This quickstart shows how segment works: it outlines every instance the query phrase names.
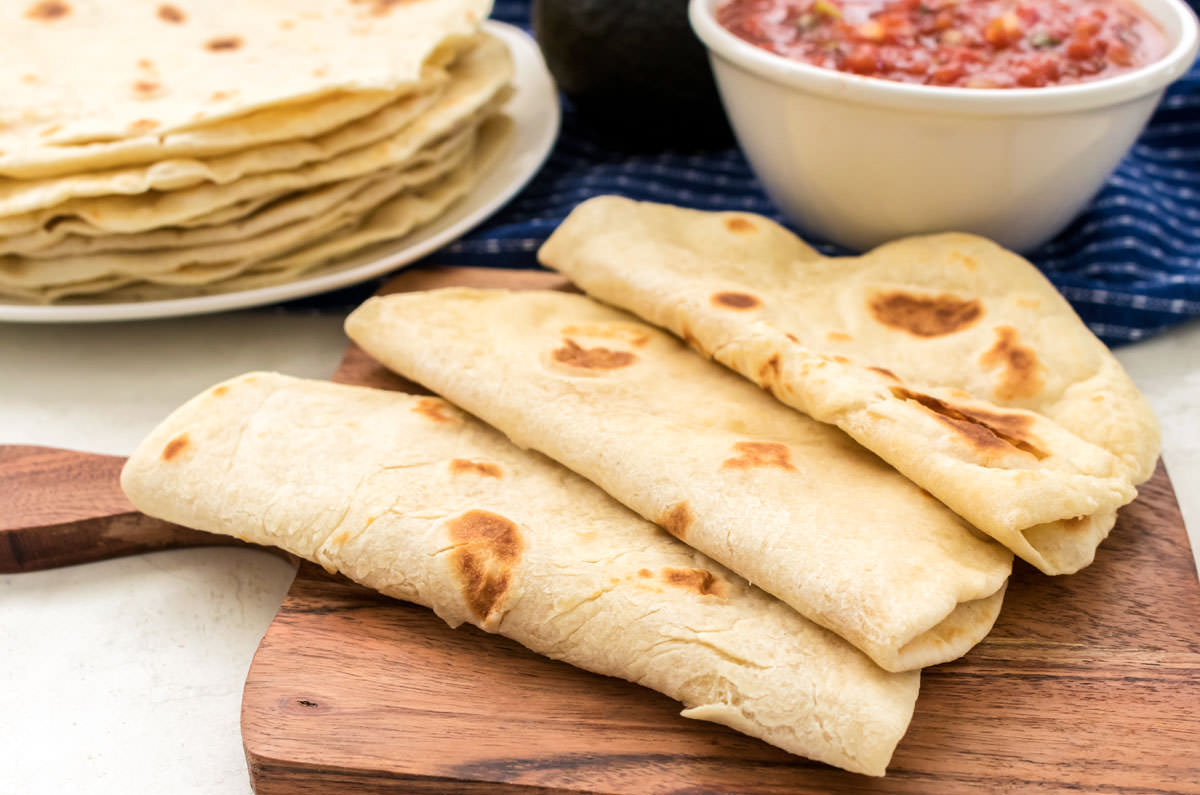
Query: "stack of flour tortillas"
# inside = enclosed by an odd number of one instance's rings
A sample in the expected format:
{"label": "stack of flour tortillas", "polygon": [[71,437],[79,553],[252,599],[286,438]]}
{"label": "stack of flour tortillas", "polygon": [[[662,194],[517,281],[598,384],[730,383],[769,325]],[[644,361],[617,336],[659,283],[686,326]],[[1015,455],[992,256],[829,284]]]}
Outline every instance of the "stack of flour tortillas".
{"label": "stack of flour tortillas", "polygon": [[505,45],[480,31],[489,0],[256,0],[235,5],[184,0],[166,3],[149,0],[29,0],[0,10],[7,55],[0,85],[0,295],[39,303],[78,297],[130,300],[239,289],[283,281],[375,242],[397,238],[437,217],[466,192],[505,136],[505,120],[497,114],[508,92],[513,68]]}

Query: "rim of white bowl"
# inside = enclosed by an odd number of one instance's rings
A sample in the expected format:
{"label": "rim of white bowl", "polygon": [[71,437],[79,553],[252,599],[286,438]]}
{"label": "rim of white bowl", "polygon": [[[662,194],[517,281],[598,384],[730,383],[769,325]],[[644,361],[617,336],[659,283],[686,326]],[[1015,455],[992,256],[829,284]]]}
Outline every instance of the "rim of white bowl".
{"label": "rim of white bowl", "polygon": [[1108,78],[1061,86],[995,89],[929,86],[854,75],[789,59],[743,40],[717,22],[714,12],[721,0],[689,0],[689,17],[692,29],[711,54],[768,80],[817,94],[863,104],[963,114],[1052,114],[1117,104],[1157,92],[1186,72],[1197,54],[1200,31],[1196,16],[1182,0],[1132,0],[1163,28],[1171,48],[1162,58],[1135,70]]}

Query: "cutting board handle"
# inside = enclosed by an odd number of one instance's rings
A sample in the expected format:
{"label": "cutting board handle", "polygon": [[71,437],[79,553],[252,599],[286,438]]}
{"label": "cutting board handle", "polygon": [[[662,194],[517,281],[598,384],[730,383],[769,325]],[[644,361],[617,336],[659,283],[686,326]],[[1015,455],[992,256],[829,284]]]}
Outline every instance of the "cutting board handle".
{"label": "cutting board handle", "polygon": [[119,477],[124,458],[43,447],[0,445],[0,573],[26,572],[88,562],[151,551],[182,547],[243,544],[231,538],[192,530],[146,516],[136,510],[120,490]]}

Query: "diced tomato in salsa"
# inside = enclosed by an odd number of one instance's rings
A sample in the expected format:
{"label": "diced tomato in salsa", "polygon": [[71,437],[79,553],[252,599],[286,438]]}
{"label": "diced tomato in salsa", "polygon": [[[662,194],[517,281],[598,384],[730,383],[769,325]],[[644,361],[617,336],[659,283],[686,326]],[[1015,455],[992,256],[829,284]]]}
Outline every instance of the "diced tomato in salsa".
{"label": "diced tomato in salsa", "polygon": [[1164,33],[1143,11],[1124,0],[727,0],[716,9],[718,22],[743,39],[778,54],[821,67],[907,83],[984,88],[1037,87],[1077,83],[1127,72],[1161,58],[1167,50]]}

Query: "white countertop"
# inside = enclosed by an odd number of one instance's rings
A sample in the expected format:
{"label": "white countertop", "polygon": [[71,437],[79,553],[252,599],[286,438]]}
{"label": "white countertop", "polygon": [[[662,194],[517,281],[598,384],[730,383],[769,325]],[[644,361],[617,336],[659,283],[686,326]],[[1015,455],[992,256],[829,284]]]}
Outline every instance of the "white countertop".
{"label": "white countertop", "polygon": [[[0,747],[6,750],[0,769],[0,793],[246,793],[250,791],[239,731],[241,689],[249,662],[292,579],[292,567],[269,554],[247,550],[217,548],[165,552],[29,574],[0,576]],[[0,326],[0,443],[29,443],[124,455],[170,410],[215,381],[252,369],[268,369],[306,377],[329,377],[345,346],[340,317],[246,312],[212,316],[108,325]],[[1200,510],[1200,321],[1118,352],[1118,356],[1151,401],[1164,428],[1164,457],[1181,502],[1195,555]]]}

